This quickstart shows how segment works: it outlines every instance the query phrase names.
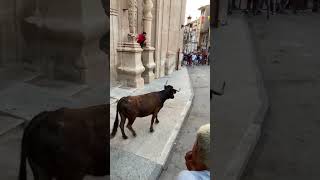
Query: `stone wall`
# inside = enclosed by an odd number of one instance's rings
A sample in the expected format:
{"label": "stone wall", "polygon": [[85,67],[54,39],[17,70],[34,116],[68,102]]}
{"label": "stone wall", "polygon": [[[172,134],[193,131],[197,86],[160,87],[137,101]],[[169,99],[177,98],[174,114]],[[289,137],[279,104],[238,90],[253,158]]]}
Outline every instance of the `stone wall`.
{"label": "stone wall", "polygon": [[100,48],[100,39],[108,33],[109,22],[102,5],[101,0],[57,0],[53,1],[49,0],[0,0],[0,64],[4,65],[9,64],[23,65],[50,78],[57,79],[68,80],[81,83],[106,83],[106,73],[108,61],[107,51],[103,53]]}
{"label": "stone wall", "polygon": [[[155,48],[154,59],[156,66],[154,70],[155,77],[158,78],[171,73],[175,67],[177,62],[179,48],[182,49],[183,42],[183,29],[180,28],[184,21],[185,15],[186,0],[179,1],[173,0],[152,0],[153,4],[152,15],[152,19],[151,46]],[[118,75],[117,68],[119,65],[119,58],[116,51],[118,43],[125,39],[129,29],[125,27],[125,16],[121,15],[123,13],[123,9],[127,8],[126,0],[115,1],[117,0],[111,0],[111,11],[118,12],[118,15],[114,14],[111,14],[111,34],[112,40],[110,41],[111,45],[111,58],[110,62],[111,68],[111,79],[113,87],[118,81]],[[143,30],[143,0],[137,0],[137,33],[141,33]],[[118,38],[119,34],[123,34],[120,39]]]}

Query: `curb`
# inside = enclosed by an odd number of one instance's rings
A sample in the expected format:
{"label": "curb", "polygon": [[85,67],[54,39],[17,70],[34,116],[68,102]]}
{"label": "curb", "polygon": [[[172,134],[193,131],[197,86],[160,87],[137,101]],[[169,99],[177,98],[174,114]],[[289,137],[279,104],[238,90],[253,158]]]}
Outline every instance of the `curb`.
{"label": "curb", "polygon": [[[191,95],[187,103],[186,102],[186,107],[182,113],[181,112],[181,116],[184,116],[183,120],[179,127],[178,126],[179,130],[175,137],[173,142],[175,142],[176,139],[179,134],[180,130],[183,125],[185,121],[189,116],[191,111],[194,100],[194,92],[192,82],[189,73],[188,68],[187,70],[189,79],[189,83],[190,87]],[[156,180],[159,179],[160,176],[163,170],[167,169],[168,164],[168,159],[170,156],[172,152],[174,145],[175,144],[173,143],[170,148],[169,152],[166,158],[165,159],[164,163],[161,167],[155,178]]]}
{"label": "curb", "polygon": [[260,65],[258,64],[257,59],[261,58],[259,52],[256,41],[254,38],[252,30],[252,25],[247,18],[243,17],[248,25],[248,31],[249,41],[251,41],[253,51],[255,60],[252,62],[256,67],[257,87],[258,85],[259,96],[261,100],[261,105],[252,122],[247,129],[239,144],[235,149],[232,155],[231,161],[228,164],[227,169],[224,175],[224,180],[239,180],[244,172],[248,162],[260,138],[262,125],[264,121],[266,115],[269,109],[269,104],[267,95],[266,90],[264,85],[263,76]]}

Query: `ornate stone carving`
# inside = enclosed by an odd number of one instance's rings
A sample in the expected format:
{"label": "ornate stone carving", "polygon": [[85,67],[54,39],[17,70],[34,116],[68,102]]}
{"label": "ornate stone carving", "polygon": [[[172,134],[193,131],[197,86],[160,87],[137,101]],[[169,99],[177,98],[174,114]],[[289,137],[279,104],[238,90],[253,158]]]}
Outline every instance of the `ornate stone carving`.
{"label": "ornate stone carving", "polygon": [[155,76],[153,72],[154,69],[156,65],[154,62],[154,54],[155,48],[151,47],[151,43],[150,45],[151,40],[151,36],[152,30],[151,32],[152,24],[152,12],[153,5],[152,0],[144,0],[143,13],[143,26],[144,30],[147,34],[146,39],[146,46],[142,54],[142,61],[144,66],[146,70],[145,71],[142,75],[146,83],[149,83],[154,80]]}
{"label": "ornate stone carving", "polygon": [[[84,4],[80,1],[73,1],[57,0],[53,1],[47,0],[38,0],[35,13],[31,16],[25,18],[23,23],[22,30],[26,45],[26,52],[37,49],[36,54],[41,54],[34,60],[42,63],[38,66],[45,66],[39,68],[44,69],[46,75],[55,79],[60,79],[89,84],[99,82],[106,82],[106,69],[107,63],[105,54],[99,48],[100,39],[107,29],[106,16],[100,0],[92,0],[90,6],[85,8]],[[104,50],[109,51],[109,47],[104,47]],[[59,58],[51,58],[56,55],[59,55]],[[71,12],[69,7],[74,7]],[[28,53],[24,53],[28,57]]]}
{"label": "ornate stone carving", "polygon": [[133,41],[136,33],[137,17],[137,1],[135,0],[128,0],[128,12],[129,26],[129,30],[130,32],[128,37],[129,39],[129,41]]}

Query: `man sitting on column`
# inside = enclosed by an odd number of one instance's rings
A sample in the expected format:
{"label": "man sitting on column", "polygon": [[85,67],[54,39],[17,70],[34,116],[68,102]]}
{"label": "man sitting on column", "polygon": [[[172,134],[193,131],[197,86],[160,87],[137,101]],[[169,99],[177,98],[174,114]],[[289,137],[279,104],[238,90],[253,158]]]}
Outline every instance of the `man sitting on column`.
{"label": "man sitting on column", "polygon": [[146,46],[146,32],[142,32],[144,33],[138,34],[137,39],[137,43],[139,43],[141,47],[142,48]]}

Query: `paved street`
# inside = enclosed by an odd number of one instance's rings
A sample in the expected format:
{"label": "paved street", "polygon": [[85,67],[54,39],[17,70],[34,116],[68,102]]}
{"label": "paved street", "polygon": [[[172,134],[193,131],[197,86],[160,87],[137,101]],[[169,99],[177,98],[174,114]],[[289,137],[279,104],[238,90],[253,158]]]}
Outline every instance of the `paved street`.
{"label": "paved street", "polygon": [[233,179],[240,175],[250,154],[254,147],[260,134],[260,122],[263,118],[267,103],[264,99],[261,84],[262,80],[256,64],[256,57],[247,21],[243,15],[234,13],[228,20],[229,24],[214,30],[214,52],[211,73],[213,77],[211,80],[211,89],[219,90],[224,80],[226,83],[224,95],[220,96],[214,96],[211,105],[211,117],[215,127],[213,133],[214,140],[213,149],[213,175],[214,179]]}
{"label": "paved street", "polygon": [[160,176],[160,180],[175,180],[179,172],[186,169],[185,164],[184,156],[187,151],[191,150],[196,137],[196,132],[201,125],[206,124],[210,122],[210,99],[209,95],[210,83],[210,66],[204,65],[206,66],[194,66],[194,68],[188,68],[189,74],[191,78],[194,92],[194,98],[193,105],[189,117],[185,121],[183,125],[175,142],[174,146],[167,162],[167,166]]}
{"label": "paved street", "polygon": [[320,55],[319,46],[320,38],[319,34],[320,30],[320,14],[316,14],[309,12],[305,14],[291,15],[282,15],[272,16],[270,21],[266,22],[264,17],[259,16],[249,19],[253,25],[253,30],[258,46],[260,58],[258,60],[264,75],[265,84],[270,104],[270,110],[263,125],[262,135],[254,153],[248,165],[246,173],[241,180],[318,180],[320,176],[319,166],[320,158],[319,154],[320,150],[320,145],[319,141],[320,133],[320,70]]}

